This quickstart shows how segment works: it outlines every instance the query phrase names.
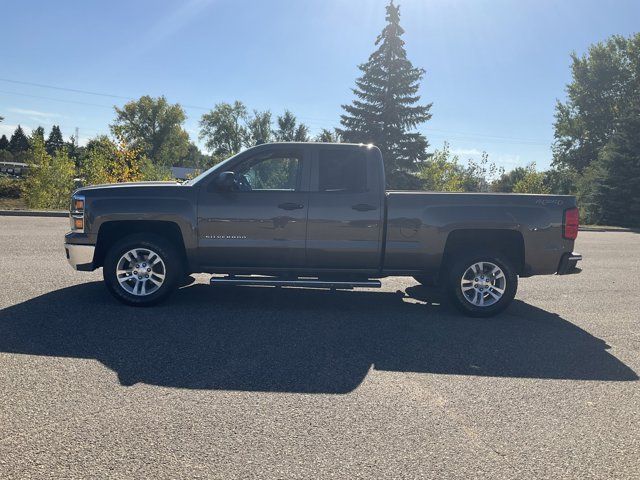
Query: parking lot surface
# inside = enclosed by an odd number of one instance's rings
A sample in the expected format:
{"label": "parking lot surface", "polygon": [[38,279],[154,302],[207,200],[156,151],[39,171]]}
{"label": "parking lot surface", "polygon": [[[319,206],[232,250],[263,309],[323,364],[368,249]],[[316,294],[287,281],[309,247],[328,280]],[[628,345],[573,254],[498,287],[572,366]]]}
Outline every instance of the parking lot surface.
{"label": "parking lot surface", "polygon": [[640,466],[640,234],[581,232],[575,249],[584,255],[581,275],[522,278],[516,301],[504,315],[488,320],[466,318],[439,302],[438,295],[405,278],[385,278],[382,290],[339,291],[207,286],[207,275],[197,275],[195,284],[181,289],[169,302],[155,308],[135,309],[115,303],[101,283],[101,272],[73,272],[66,263],[61,241],[69,221],[59,218],[0,217],[0,478],[410,478],[639,478]]}

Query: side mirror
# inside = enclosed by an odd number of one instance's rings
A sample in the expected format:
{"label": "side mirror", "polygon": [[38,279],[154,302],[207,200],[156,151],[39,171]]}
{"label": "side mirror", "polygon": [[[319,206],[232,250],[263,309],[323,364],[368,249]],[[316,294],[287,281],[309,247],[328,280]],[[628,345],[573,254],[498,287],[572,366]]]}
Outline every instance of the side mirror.
{"label": "side mirror", "polygon": [[236,184],[235,173],[230,171],[224,171],[226,172],[221,172],[218,176],[215,181],[215,185],[218,190],[229,191],[233,190]]}

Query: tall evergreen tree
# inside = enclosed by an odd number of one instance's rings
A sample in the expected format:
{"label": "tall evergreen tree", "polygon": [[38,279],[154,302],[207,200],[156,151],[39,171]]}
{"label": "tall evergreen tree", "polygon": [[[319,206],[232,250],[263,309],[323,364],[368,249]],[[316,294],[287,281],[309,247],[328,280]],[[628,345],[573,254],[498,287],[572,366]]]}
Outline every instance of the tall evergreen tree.
{"label": "tall evergreen tree", "polygon": [[40,126],[33,130],[32,135],[31,133],[32,142],[33,144],[33,141],[36,137],[44,142],[44,136],[45,132],[44,127]]}
{"label": "tall evergreen tree", "polygon": [[19,124],[11,137],[9,144],[9,151],[15,155],[16,154],[29,150],[30,145],[28,139],[20,125]]}
{"label": "tall evergreen tree", "polygon": [[394,5],[392,0],[386,8],[386,18],[387,24],[374,43],[378,48],[369,58],[367,62],[358,67],[364,74],[356,80],[356,86],[353,90],[356,97],[351,105],[342,105],[345,112],[341,117],[342,128],[337,130],[345,142],[373,143],[381,149],[385,160],[388,185],[393,188],[419,188],[419,180],[413,175],[417,170],[420,162],[426,158],[427,139],[422,134],[413,131],[415,127],[431,118],[430,109],[432,104],[420,105],[418,92],[425,70],[414,67],[407,57],[402,36],[404,32],[399,23],[400,15],[399,6]]}
{"label": "tall evergreen tree", "polygon": [[318,135],[314,139],[315,142],[333,143],[337,143],[341,142],[340,134],[336,131],[332,132],[330,129],[323,128]]}
{"label": "tall evergreen tree", "polygon": [[277,122],[278,128],[275,132],[276,141],[281,142],[290,142],[292,141],[305,142],[309,141],[308,128],[305,124],[301,123],[298,124],[296,116],[288,110],[285,110],[283,115],[277,117]]}
{"label": "tall evergreen tree", "polygon": [[294,135],[294,141],[299,142],[307,142],[310,140],[309,135],[309,128],[304,123],[300,123],[296,128]]}
{"label": "tall evergreen tree", "polygon": [[66,148],[68,154],[71,159],[73,159],[77,166],[78,166],[82,150],[81,149],[78,144],[78,140],[75,135],[70,136],[68,141],[64,144]]}
{"label": "tall evergreen tree", "polygon": [[7,135],[2,135],[2,137],[0,137],[0,150],[8,150],[9,145],[9,141],[6,136]]}
{"label": "tall evergreen tree", "polygon": [[615,126],[615,132],[608,143],[601,152],[598,158],[590,168],[596,171],[589,172],[593,178],[591,194],[586,196],[585,207],[593,210],[586,212],[593,215],[598,222],[607,225],[616,225],[630,227],[640,227],[640,135],[640,98],[636,98],[627,109]]}
{"label": "tall evergreen tree", "polygon": [[56,152],[64,147],[64,141],[59,125],[54,125],[45,143],[46,150],[49,155],[53,155]]}

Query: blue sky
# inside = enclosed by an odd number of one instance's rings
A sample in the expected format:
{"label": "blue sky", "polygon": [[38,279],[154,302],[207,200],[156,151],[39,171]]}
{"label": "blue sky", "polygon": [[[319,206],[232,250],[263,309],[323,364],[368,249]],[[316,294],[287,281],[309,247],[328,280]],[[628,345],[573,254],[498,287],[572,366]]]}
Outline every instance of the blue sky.
{"label": "blue sky", "polygon": [[[350,102],[358,65],[374,50],[373,41],[384,25],[384,0],[255,0],[119,1],[27,1],[2,3],[2,38],[4,45],[0,59],[0,115],[5,117],[0,133],[10,134],[18,123],[28,128],[60,124],[66,137],[78,126],[81,140],[106,132],[113,117],[113,105],[144,94],[162,95],[187,107],[187,129],[195,140],[199,116],[217,102],[240,99],[251,109],[270,109],[277,114],[288,108],[315,131],[339,125],[340,105]],[[585,52],[589,45],[613,34],[627,35],[640,31],[640,2],[636,0],[547,1],[543,0],[399,0],[409,60],[427,71],[421,90],[423,101],[432,103],[433,119],[420,127],[433,148],[440,148],[445,140],[464,158],[476,157],[485,149],[492,160],[508,168],[535,161],[543,169],[550,164],[555,100],[565,98],[565,85],[570,79],[570,51]],[[32,85],[28,83],[94,92],[108,95],[94,95]]]}

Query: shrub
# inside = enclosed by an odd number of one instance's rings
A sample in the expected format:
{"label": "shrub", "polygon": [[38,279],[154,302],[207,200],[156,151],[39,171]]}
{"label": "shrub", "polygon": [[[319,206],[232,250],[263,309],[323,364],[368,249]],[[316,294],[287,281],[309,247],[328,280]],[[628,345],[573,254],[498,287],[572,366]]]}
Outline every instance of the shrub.
{"label": "shrub", "polygon": [[63,209],[68,207],[69,199],[74,187],[75,166],[64,148],[59,150],[52,156],[47,153],[43,141],[36,137],[30,150],[29,169],[25,184],[25,199],[29,208],[44,209]]}
{"label": "shrub", "polygon": [[0,176],[0,198],[20,198],[22,192],[22,188],[23,180],[6,176]]}

